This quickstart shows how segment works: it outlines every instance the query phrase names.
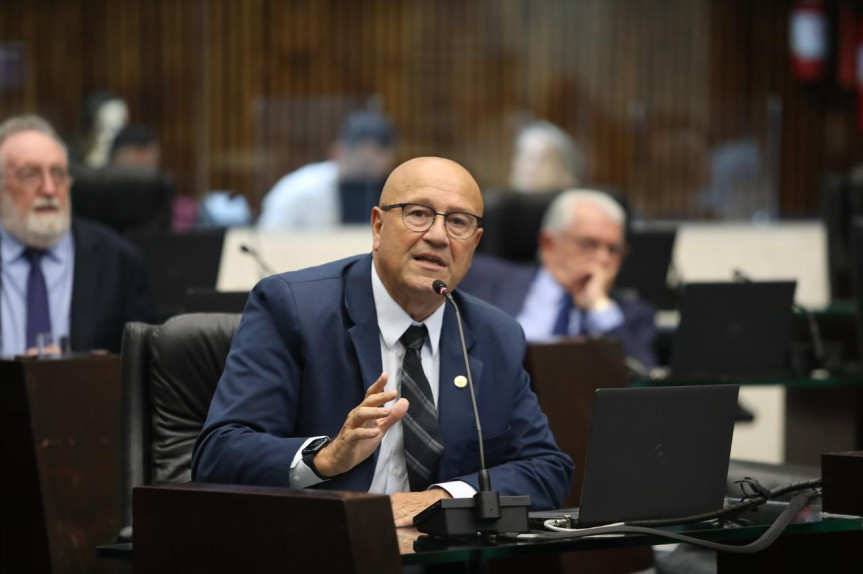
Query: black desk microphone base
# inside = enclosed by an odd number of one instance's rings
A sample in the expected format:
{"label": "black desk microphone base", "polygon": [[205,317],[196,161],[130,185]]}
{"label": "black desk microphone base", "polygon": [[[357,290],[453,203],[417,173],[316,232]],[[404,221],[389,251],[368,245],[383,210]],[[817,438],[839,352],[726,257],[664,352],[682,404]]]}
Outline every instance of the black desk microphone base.
{"label": "black desk microphone base", "polygon": [[474,537],[480,534],[491,534],[507,532],[529,532],[528,511],[531,497],[523,495],[521,496],[500,496],[500,517],[495,519],[481,519],[476,508],[476,501],[472,498],[441,499],[415,516],[414,523],[418,531],[432,536],[445,538]]}

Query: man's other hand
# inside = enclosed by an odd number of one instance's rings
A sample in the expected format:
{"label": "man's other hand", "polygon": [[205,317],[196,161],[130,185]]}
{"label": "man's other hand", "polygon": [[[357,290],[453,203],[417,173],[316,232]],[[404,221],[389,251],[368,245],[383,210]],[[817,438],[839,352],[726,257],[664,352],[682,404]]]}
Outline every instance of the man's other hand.
{"label": "man's other hand", "polygon": [[420,512],[433,504],[438,500],[451,497],[447,491],[441,488],[432,488],[428,490],[417,492],[401,492],[390,495],[394,519],[396,527],[406,527],[413,526],[413,517]]}

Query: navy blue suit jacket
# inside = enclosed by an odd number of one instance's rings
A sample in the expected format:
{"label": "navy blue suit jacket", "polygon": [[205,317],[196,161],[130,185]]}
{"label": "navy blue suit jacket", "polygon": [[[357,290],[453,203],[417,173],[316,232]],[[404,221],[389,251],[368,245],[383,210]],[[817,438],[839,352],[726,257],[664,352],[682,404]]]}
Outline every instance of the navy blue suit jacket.
{"label": "navy blue suit jacket", "polygon": [[[530,288],[539,269],[538,265],[522,265],[489,256],[474,256],[471,268],[458,287],[458,291],[467,292],[503,310],[515,318],[521,311]],[[604,335],[620,341],[627,355],[636,359],[649,368],[657,364],[655,348],[656,330],[654,318],[655,310],[648,303],[621,296],[613,292],[609,295],[619,306],[625,319],[622,325]]]}
{"label": "navy blue suit jacket", "polygon": [[133,245],[101,223],[75,217],[71,226],[75,244],[73,287],[70,314],[70,340],[72,351],[103,349],[118,353],[120,349],[124,324],[131,321],[153,322],[156,316],[154,303],[150,290],[143,257]]}
{"label": "navy blue suit jacket", "polygon": [[[285,273],[264,279],[253,289],[236,334],[206,422],[194,450],[192,472],[196,481],[287,486],[290,462],[306,438],[318,435],[336,436],[351,409],[363,400],[366,390],[382,373],[380,339],[371,281],[371,256],[363,255],[300,271]],[[493,487],[504,495],[529,494],[534,508],[557,508],[567,494],[573,471],[572,459],[559,451],[529,384],[529,378],[522,366],[526,346],[520,327],[504,313],[472,297],[456,293],[465,326],[465,335],[485,440],[485,454]],[[454,386],[454,378],[465,373],[454,310],[446,306],[440,342],[439,419],[444,448],[435,481],[461,480],[477,487],[478,454],[476,433],[468,389]],[[378,452],[350,471],[318,485],[322,488],[367,492],[371,484]]]}

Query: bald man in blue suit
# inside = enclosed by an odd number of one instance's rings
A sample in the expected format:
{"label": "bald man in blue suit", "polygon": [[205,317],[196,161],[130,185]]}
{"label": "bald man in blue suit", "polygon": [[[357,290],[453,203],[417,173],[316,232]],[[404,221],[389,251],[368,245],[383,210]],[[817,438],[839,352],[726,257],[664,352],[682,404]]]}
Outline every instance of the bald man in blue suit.
{"label": "bald man in blue suit", "polygon": [[[481,232],[482,197],[475,181],[460,165],[438,158],[416,158],[394,169],[371,216],[373,252],[313,268],[272,276],[259,283],[251,294],[193,457],[193,476],[196,481],[326,488],[390,494],[396,526],[410,525],[413,515],[442,497],[470,496],[477,490],[478,449],[469,391],[456,381],[465,372],[454,311],[430,286],[438,278],[454,289],[466,272]],[[567,494],[573,471],[572,459],[559,451],[522,366],[526,343],[519,325],[501,310],[454,290],[465,325],[465,336],[484,434],[486,459],[494,488],[504,495],[530,494],[533,509],[557,508]],[[424,324],[429,336],[422,349],[422,364],[434,397],[443,449],[428,489],[412,492],[407,479],[403,421],[410,405],[400,391],[401,360],[406,350],[398,338],[408,326]]]}

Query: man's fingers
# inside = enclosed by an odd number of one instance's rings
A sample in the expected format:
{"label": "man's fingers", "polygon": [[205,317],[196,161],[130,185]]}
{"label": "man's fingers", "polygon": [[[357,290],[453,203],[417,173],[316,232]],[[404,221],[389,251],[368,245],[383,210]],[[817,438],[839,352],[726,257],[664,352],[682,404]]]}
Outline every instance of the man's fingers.
{"label": "man's fingers", "polygon": [[407,411],[410,402],[405,398],[401,398],[389,408],[391,413],[385,418],[378,420],[378,426],[384,431],[386,431],[403,418]]}
{"label": "man's fingers", "polygon": [[381,430],[377,427],[360,427],[358,428],[353,428],[346,431],[345,435],[345,439],[350,442],[353,441],[374,438],[381,434]]}
{"label": "man's fingers", "polygon": [[366,391],[366,398],[374,394],[379,393],[383,390],[386,385],[388,378],[388,374],[384,372]]}
{"label": "man's fingers", "polygon": [[391,407],[374,407],[360,406],[351,411],[346,426],[350,428],[356,428],[366,426],[368,422],[387,417],[392,413]]}
{"label": "man's fingers", "polygon": [[395,390],[388,391],[367,395],[360,406],[380,406],[396,398],[399,393]]}
{"label": "man's fingers", "polygon": [[395,517],[395,527],[399,528],[402,527],[409,527],[414,525],[413,519],[412,515],[407,514],[407,515],[400,517]]}

